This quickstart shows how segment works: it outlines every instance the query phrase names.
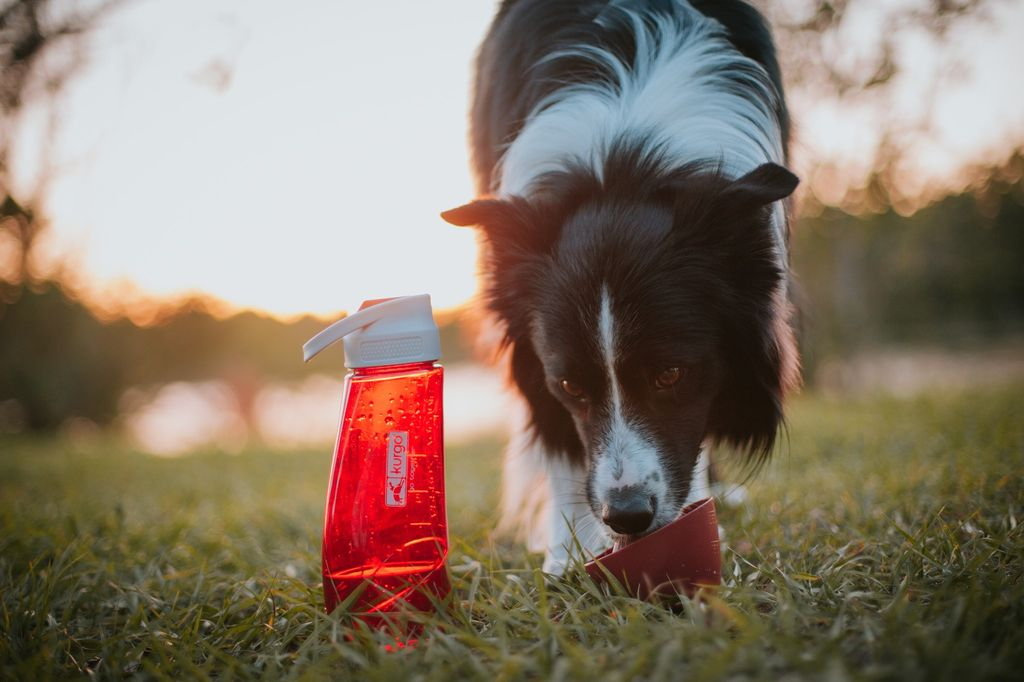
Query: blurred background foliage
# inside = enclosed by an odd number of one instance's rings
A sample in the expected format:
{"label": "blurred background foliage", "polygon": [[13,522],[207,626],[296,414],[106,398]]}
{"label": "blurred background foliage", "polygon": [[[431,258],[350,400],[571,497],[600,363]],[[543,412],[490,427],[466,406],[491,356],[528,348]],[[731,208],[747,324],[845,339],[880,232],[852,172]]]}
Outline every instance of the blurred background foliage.
{"label": "blurred background foliage", "polygon": [[[317,360],[315,370],[302,362],[301,345],[324,327],[327,322],[310,316],[287,322],[246,310],[223,319],[210,311],[202,299],[168,307],[155,324],[141,327],[126,319],[103,322],[54,282],[39,282],[24,286],[16,299],[0,304],[0,405],[7,402],[9,429],[19,423],[31,430],[55,430],[71,417],[83,417],[104,426],[117,417],[120,398],[129,387],[151,387],[177,381],[224,380],[243,410],[261,384],[275,380],[294,380],[315,372],[341,376],[346,372],[343,353],[327,353]],[[441,315],[441,330],[445,364],[469,361],[473,355],[467,336],[457,319]],[[0,432],[3,428],[4,408],[0,407]]]}
{"label": "blurred background foliage", "polygon": [[854,215],[832,207],[798,221],[794,229],[792,261],[796,275],[805,379],[813,388],[818,367],[824,359],[843,357],[875,347],[918,345],[956,349],[1020,337],[1024,330],[1024,193],[1024,156],[1017,152],[1006,167],[987,169],[982,175],[984,181],[970,191],[946,197],[905,217],[889,207],[879,212]]}
{"label": "blurred background foliage", "polygon": [[[103,426],[113,422],[128,388],[218,378],[231,386],[241,408],[265,381],[299,379],[310,371],[300,360],[300,345],[325,323],[309,316],[287,322],[253,312],[227,314],[218,302],[198,297],[182,302],[161,304],[139,325],[127,317],[101,315],[79,296],[61,272],[34,273],[31,256],[39,235],[49,227],[42,205],[47,183],[18,191],[12,182],[11,151],[19,113],[27,99],[54,96],[88,59],[90,27],[126,1],[79,3],[26,0],[0,3],[0,249],[5,250],[0,281],[0,431],[53,431],[75,418]],[[829,206],[808,195],[802,218],[794,225],[792,255],[795,270],[806,383],[813,389],[825,361],[896,344],[954,348],[1020,339],[1024,330],[1024,163],[1019,140],[1011,143],[1012,154],[990,166],[965,169],[963,187],[934,190],[907,199],[898,171],[905,151],[895,130],[875,152],[874,170],[862,187]],[[888,86],[903,67],[894,46],[901,27],[912,26],[941,42],[957,22],[980,19],[995,0],[935,0],[892,9],[890,31],[851,67],[832,57],[850,2],[820,1],[786,4],[795,11],[773,13],[792,92],[808,91],[831,97],[856,98],[867,92],[884,103]],[[457,312],[441,318],[445,363],[473,361],[468,320]],[[342,353],[318,359],[316,372],[343,373]],[[918,133],[928,128],[923,118]]]}

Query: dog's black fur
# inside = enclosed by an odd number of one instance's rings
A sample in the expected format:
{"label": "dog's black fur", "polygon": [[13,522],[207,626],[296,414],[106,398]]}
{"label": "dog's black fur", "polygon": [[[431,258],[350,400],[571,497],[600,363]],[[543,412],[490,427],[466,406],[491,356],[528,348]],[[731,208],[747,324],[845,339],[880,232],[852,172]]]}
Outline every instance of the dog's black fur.
{"label": "dog's black fur", "polygon": [[[593,459],[610,447],[612,383],[618,376],[622,416],[656,448],[673,512],[678,512],[689,492],[696,459],[704,441],[724,441],[744,449],[759,461],[770,454],[781,422],[784,394],[797,382],[797,355],[788,323],[785,262],[780,263],[778,237],[773,233],[772,204],[790,195],[798,180],[782,166],[767,162],[739,177],[728,177],[714,159],[675,159],[647,141],[643,131],[626,131],[604,152],[601,170],[570,162],[537,178],[527,196],[500,196],[501,156],[542,101],[569,83],[611,83],[615,76],[593,60],[570,56],[551,59],[553,52],[581,45],[598,47],[632,64],[638,44],[630,24],[619,19],[622,8],[644,13],[671,12],[677,0],[656,0],[648,3],[551,0],[515,0],[503,2],[479,54],[471,119],[472,160],[481,199],[443,214],[451,224],[480,226],[484,235],[485,305],[503,327],[514,383],[527,402],[533,431],[551,456],[562,456],[587,474],[585,490],[591,510],[608,524],[608,503],[594,487]],[[783,150],[788,142],[789,121],[770,32],[758,12],[740,0],[691,0],[692,7],[721,23],[735,49],[761,66],[777,97],[772,103]],[[616,322],[614,369],[610,378],[597,327],[605,299]],[[680,369],[675,384],[658,383],[667,368]],[[726,87],[745,88],[743,78]]]}

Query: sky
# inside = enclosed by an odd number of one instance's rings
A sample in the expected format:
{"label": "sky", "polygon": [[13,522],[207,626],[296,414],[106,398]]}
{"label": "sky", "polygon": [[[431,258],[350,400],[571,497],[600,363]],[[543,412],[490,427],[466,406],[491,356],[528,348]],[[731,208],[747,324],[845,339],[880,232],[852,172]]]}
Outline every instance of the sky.
{"label": "sky", "polygon": [[[101,307],[139,299],[209,294],[237,308],[252,308],[283,316],[310,313],[328,316],[372,298],[427,292],[438,309],[461,305],[477,290],[474,231],[446,225],[437,213],[473,198],[465,142],[472,58],[496,6],[495,2],[278,2],[210,0],[134,0],[107,19],[92,37],[88,63],[57,101],[57,134],[47,143],[47,105],[27,109],[14,152],[18,180],[25,189],[37,182],[47,147],[55,168],[44,203],[52,224],[40,249],[46,263],[64,263],[76,287]],[[929,117],[937,128],[918,144],[923,177],[952,173],[980,149],[995,148],[1024,125],[1024,89],[1008,86],[1024,56],[1024,2],[1003,2],[995,24],[965,32],[940,54],[912,34],[903,46],[910,64],[896,109],[885,111],[792,93],[798,126],[797,171],[813,182],[818,165],[863,163],[880,115],[915,117],[928,70],[958,64],[961,78],[949,80]],[[852,22],[851,46],[870,34],[871,11],[864,11],[863,28]]]}

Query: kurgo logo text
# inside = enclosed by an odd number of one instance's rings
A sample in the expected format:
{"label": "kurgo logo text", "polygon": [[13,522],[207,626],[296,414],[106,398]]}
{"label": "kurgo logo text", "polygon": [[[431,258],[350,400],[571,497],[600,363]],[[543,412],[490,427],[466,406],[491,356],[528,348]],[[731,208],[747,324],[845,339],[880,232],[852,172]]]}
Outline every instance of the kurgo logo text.
{"label": "kurgo logo text", "polygon": [[408,432],[392,431],[387,434],[387,460],[385,500],[388,507],[406,507],[406,500],[408,480],[407,472],[408,440]]}

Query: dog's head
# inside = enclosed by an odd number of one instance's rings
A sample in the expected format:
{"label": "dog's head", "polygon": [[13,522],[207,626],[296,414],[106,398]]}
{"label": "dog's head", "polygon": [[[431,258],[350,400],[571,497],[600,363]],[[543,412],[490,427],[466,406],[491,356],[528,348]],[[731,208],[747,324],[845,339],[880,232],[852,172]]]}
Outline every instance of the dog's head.
{"label": "dog's head", "polygon": [[587,467],[587,496],[590,507],[619,543],[651,531],[675,519],[687,498],[702,444],[707,440],[725,441],[746,450],[756,462],[770,454],[782,418],[782,395],[796,380],[796,354],[787,318],[783,267],[771,215],[773,203],[791,194],[798,179],[779,165],[767,164],[734,181],[711,169],[689,168],[651,182],[608,167],[600,180],[577,169],[550,175],[531,198],[484,199],[444,213],[452,224],[480,226],[485,234],[484,268],[487,304],[505,325],[515,380],[531,405],[537,436]]}

